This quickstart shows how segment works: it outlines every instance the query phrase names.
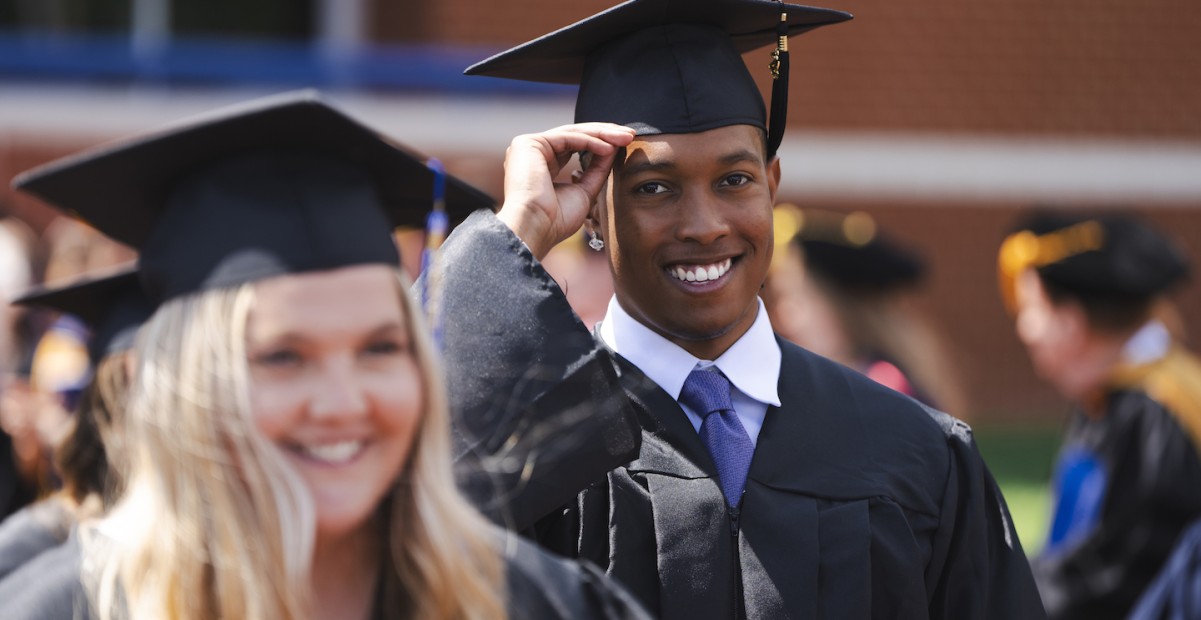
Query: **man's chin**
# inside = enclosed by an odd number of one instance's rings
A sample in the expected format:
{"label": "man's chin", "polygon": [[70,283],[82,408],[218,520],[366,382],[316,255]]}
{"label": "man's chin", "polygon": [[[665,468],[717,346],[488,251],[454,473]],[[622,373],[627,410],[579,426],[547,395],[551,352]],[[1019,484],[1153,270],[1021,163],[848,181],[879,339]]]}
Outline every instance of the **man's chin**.
{"label": "man's chin", "polygon": [[721,339],[727,336],[740,327],[741,320],[725,321],[708,320],[708,321],[681,322],[677,321],[664,321],[655,329],[670,340],[701,344]]}

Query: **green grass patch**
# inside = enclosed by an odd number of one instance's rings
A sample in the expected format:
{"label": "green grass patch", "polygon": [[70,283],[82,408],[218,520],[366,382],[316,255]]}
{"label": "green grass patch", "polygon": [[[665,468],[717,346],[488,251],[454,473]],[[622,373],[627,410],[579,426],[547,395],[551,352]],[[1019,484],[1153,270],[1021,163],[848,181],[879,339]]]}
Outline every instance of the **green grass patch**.
{"label": "green grass patch", "polygon": [[973,430],[981,452],[1004,494],[1024,549],[1028,555],[1037,554],[1044,542],[1049,522],[1051,506],[1047,488],[1052,465],[1060,440],[1059,429],[986,427]]}

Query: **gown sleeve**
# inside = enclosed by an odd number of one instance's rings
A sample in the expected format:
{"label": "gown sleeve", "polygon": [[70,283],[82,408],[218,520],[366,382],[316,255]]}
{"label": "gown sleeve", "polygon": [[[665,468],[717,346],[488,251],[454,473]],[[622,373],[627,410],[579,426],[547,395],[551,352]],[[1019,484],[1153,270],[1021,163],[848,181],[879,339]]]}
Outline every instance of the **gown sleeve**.
{"label": "gown sleeve", "polygon": [[10,516],[0,524],[0,581],[42,553],[63,543],[66,539],[70,527],[66,520],[65,510],[46,502],[54,502],[55,500],[46,501],[26,507]]}
{"label": "gown sleeve", "polygon": [[1186,620],[1201,618],[1201,522],[1196,522],[1182,537],[1163,571],[1147,589],[1130,615],[1128,620]]}
{"label": "gown sleeve", "polygon": [[506,563],[509,617],[513,620],[650,620],[652,616],[643,608],[629,592],[590,563],[569,561],[554,556],[516,536],[507,536],[505,540],[504,558]]}
{"label": "gown sleeve", "polygon": [[1001,491],[985,465],[967,425],[947,415],[929,410],[946,433],[951,462],[943,496],[938,528],[934,540],[933,560],[928,567],[926,576],[931,598],[929,617],[933,619],[1037,619],[1046,617],[1039,594]]}
{"label": "gown sleeve", "polygon": [[[556,508],[571,502],[577,493],[637,456],[641,435],[633,407],[620,386],[611,354],[597,342],[572,310],[563,293],[522,242],[490,212],[480,210],[455,229],[442,248],[442,354],[454,426],[456,461],[461,487],[478,508],[495,521],[515,530],[525,529]],[[425,275],[415,285],[419,292],[427,285]]]}
{"label": "gown sleeve", "polygon": [[93,618],[81,578],[81,549],[77,540],[74,536],[65,543],[38,556],[0,582],[0,599],[3,603],[3,619],[8,620],[88,620]]}
{"label": "gown sleeve", "polygon": [[1181,533],[1191,521],[1201,516],[1201,460],[1189,436],[1166,408],[1139,391],[1126,391],[1112,396],[1105,418],[1104,439],[1096,443],[1097,456],[1106,464],[1107,483],[1098,519],[1080,537],[1051,552],[1046,552],[1035,561],[1035,571],[1050,617],[1057,619],[1123,618],[1164,565]]}

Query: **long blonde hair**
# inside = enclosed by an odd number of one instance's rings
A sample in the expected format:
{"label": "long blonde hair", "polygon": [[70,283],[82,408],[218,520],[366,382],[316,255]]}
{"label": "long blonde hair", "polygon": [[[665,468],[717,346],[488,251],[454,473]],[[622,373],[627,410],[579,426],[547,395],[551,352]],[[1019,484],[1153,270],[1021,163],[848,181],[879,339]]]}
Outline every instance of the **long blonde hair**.
{"label": "long blonde hair", "polygon": [[[84,579],[102,618],[114,618],[113,610],[126,606],[132,620],[226,618],[297,620],[308,617],[307,584],[316,528],[315,512],[305,486],[275,446],[257,431],[250,412],[245,328],[254,297],[253,283],[234,288],[209,291],[167,301],[141,331],[137,346],[139,366],[130,395],[127,424],[130,450],[126,494],[100,529],[113,545],[94,544],[100,558],[95,580]],[[399,275],[398,290],[424,383],[426,404],[411,454],[387,501],[389,556],[383,578],[384,597],[398,617],[482,619],[504,617],[502,565],[485,521],[458,493],[452,474],[446,397],[429,337]]]}

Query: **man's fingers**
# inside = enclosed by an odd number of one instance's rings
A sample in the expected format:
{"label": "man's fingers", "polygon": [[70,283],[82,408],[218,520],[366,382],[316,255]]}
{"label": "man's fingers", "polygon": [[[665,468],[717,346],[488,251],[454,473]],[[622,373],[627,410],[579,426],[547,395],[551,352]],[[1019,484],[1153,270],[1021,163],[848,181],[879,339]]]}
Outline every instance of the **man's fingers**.
{"label": "man's fingers", "polygon": [[604,185],[613,166],[616,155],[615,150],[605,155],[595,155],[587,168],[580,171],[578,177],[573,175],[573,181],[586,192],[591,201],[595,201]]}
{"label": "man's fingers", "polygon": [[608,141],[625,139],[627,144],[635,135],[635,131],[628,127],[611,123],[599,122],[588,122],[565,125],[551,129],[547,133],[560,131],[586,134],[598,137]]}
{"label": "man's fingers", "polygon": [[[578,229],[604,185],[618,150],[632,143],[636,132],[628,128],[608,123],[583,123],[559,127],[542,133],[518,136],[510,143],[505,160],[505,201],[497,216],[528,245],[535,256],[541,258],[555,244]],[[575,153],[592,153],[589,168],[572,176],[572,182],[554,183],[555,179]]]}
{"label": "man's fingers", "polygon": [[548,164],[556,164],[560,170],[574,152],[588,151],[596,155],[605,155],[613,153],[616,149],[628,145],[634,138],[634,130],[622,126],[606,123],[584,123],[573,125],[567,125],[538,134],[530,134],[519,136],[511,143],[508,153],[512,154],[514,149],[536,148]]}

